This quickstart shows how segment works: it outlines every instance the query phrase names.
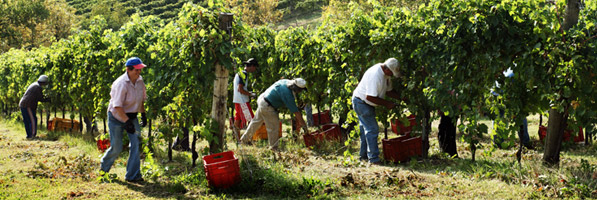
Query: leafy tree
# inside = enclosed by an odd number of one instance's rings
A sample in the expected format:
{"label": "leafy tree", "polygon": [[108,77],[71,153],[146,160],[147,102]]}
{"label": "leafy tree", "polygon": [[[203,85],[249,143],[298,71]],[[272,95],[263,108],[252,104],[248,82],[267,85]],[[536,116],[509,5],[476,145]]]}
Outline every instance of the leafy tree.
{"label": "leafy tree", "polygon": [[0,52],[4,52],[11,48],[20,48],[24,47],[29,48],[43,46],[47,46],[54,42],[67,37],[70,35],[72,21],[74,17],[73,10],[69,8],[63,0],[12,0],[10,1],[1,1],[0,10]]}
{"label": "leafy tree", "polygon": [[79,25],[84,29],[89,29],[89,27],[95,16],[99,16],[103,17],[106,21],[107,24],[106,29],[118,30],[125,23],[130,20],[130,16],[128,15],[124,5],[120,2],[116,0],[106,0],[104,1],[95,3],[91,8],[90,12],[83,15],[80,17],[84,20],[79,21]]}
{"label": "leafy tree", "polygon": [[49,15],[49,11],[45,6],[43,0],[19,0],[9,1],[8,0],[2,2],[0,9],[1,16],[0,17],[0,35],[2,38],[2,50],[3,52],[12,47],[17,48],[28,46],[35,46],[35,42],[37,35],[37,25],[47,19]]}

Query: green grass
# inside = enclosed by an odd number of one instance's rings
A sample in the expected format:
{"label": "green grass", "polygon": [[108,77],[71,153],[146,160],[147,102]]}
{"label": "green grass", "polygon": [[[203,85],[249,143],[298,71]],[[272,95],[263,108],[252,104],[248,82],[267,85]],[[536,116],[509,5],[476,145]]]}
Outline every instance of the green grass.
{"label": "green grass", "polygon": [[[597,160],[594,156],[597,152],[597,146],[573,145],[562,150],[560,168],[547,168],[542,165],[542,147],[537,140],[537,117],[529,117],[529,130],[537,150],[525,150],[521,165],[515,159],[516,148],[503,150],[499,149],[490,153],[489,138],[483,138],[482,148],[477,151],[477,161],[472,163],[468,145],[458,141],[459,158],[453,159],[442,154],[438,147],[435,130],[430,138],[431,146],[429,159],[414,159],[409,162],[397,164],[389,163],[383,166],[377,166],[344,157],[343,153],[347,148],[340,144],[328,143],[317,149],[305,148],[301,138],[285,137],[281,143],[281,151],[275,153],[267,150],[267,141],[259,141],[250,146],[238,146],[228,137],[227,145],[240,160],[242,182],[228,189],[215,189],[208,186],[200,159],[197,167],[191,169],[191,153],[174,151],[173,161],[168,161],[165,142],[156,142],[153,164],[145,160],[144,165],[154,171],[145,173],[146,183],[138,184],[127,183],[123,180],[128,152],[123,152],[109,173],[117,177],[106,183],[98,181],[98,172],[101,153],[96,148],[92,138],[78,133],[51,133],[40,131],[41,140],[24,140],[24,131],[20,122],[0,120],[0,188],[0,199],[56,199],[67,198],[118,199],[214,199],[240,198],[259,199],[304,199],[309,198],[332,199],[344,198],[355,199],[410,199],[414,198],[433,199],[471,199],[475,198],[508,199],[553,198],[597,198]],[[357,157],[358,151],[358,142],[354,142],[348,149]],[[283,128],[285,136],[290,135],[287,121]],[[198,144],[199,149],[206,147],[207,143],[203,141]],[[432,125],[437,128],[437,121]],[[486,120],[482,123],[491,123]]]}

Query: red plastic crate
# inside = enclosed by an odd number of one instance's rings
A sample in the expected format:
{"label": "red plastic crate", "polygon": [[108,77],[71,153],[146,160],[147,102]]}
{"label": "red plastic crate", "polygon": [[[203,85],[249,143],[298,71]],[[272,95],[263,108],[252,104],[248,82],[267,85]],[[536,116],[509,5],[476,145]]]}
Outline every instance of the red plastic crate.
{"label": "red plastic crate", "polygon": [[[411,114],[407,118],[410,124],[406,128],[404,125],[399,119],[395,119],[391,121],[391,127],[393,132],[399,135],[407,135],[405,134],[411,132],[412,128],[417,125],[416,120],[416,116]],[[399,127],[399,131],[398,129]]]}
{"label": "red plastic crate", "polygon": [[[574,142],[583,142],[584,140],[583,130],[582,127],[579,126],[579,130],[578,135],[576,135],[573,139]],[[542,125],[539,128],[539,134],[540,140],[542,143],[545,137],[546,137],[547,131],[547,127],[546,127]],[[567,130],[564,132],[563,141],[566,142],[570,141],[572,133],[572,130]]]}
{"label": "red plastic crate", "polygon": [[317,126],[330,123],[332,122],[330,112],[330,110],[326,110],[320,113],[312,114],[313,118],[313,126]]}
{"label": "red plastic crate", "polygon": [[389,139],[382,139],[383,154],[385,159],[390,161],[397,162],[403,162],[408,161],[409,158],[415,156],[422,156],[422,148],[421,150],[422,141],[421,137],[400,136],[400,137]]}
{"label": "red plastic crate", "polygon": [[323,139],[323,135],[319,133],[321,132],[319,131],[314,131],[316,132],[307,133],[309,134],[304,134],[303,137],[305,144],[306,147],[309,147],[315,145],[317,141],[321,141]]}
{"label": "red plastic crate", "polygon": [[339,124],[324,124],[320,130],[307,134],[303,135],[303,138],[306,146],[309,147],[315,145],[320,142],[325,140],[330,141],[339,141],[343,138],[342,137]]}
{"label": "red plastic crate", "polygon": [[421,148],[422,142],[422,138],[420,137],[414,137],[407,139],[402,141],[402,142],[406,148],[409,157],[417,156],[421,156],[422,154],[422,146]]}
{"label": "red plastic crate", "polygon": [[210,155],[204,156],[203,157],[204,170],[206,174],[206,178],[210,186],[220,188],[228,188],[240,182],[241,181],[240,170],[238,160],[234,155],[234,154],[231,150],[226,152],[218,153]]}
{"label": "red plastic crate", "polygon": [[404,161],[408,158],[404,146],[402,145],[402,141],[410,137],[406,136],[400,136],[400,137],[389,139],[382,139],[382,145],[384,158],[387,160],[395,162]]}

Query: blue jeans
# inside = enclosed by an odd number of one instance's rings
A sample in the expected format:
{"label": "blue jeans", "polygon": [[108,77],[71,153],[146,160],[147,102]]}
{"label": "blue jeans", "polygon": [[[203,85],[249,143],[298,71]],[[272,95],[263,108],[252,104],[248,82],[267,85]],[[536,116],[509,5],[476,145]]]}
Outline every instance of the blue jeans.
{"label": "blue jeans", "polygon": [[375,117],[375,107],[368,104],[362,100],[355,97],[352,99],[353,107],[358,117],[359,121],[360,137],[361,141],[360,154],[360,159],[366,159],[372,163],[380,161],[379,154],[378,141],[379,127]]}
{"label": "blue jeans", "polygon": [[[101,159],[101,171],[108,172],[122,150],[122,143],[123,135],[126,131],[124,129],[124,123],[121,122],[114,117],[111,112],[108,112],[108,124],[110,136],[110,146],[104,155]],[[127,168],[125,178],[127,180],[136,180],[142,178],[140,171],[140,152],[139,148],[140,140],[140,127],[138,121],[138,119],[134,119],[133,122],[136,132],[133,134],[128,133],[129,141],[129,156],[127,164]]]}
{"label": "blue jeans", "polygon": [[526,116],[523,120],[523,126],[519,132],[519,138],[523,139],[522,140],[523,145],[527,145],[530,144],[530,138],[528,132],[528,127]]}
{"label": "blue jeans", "polygon": [[312,108],[311,104],[306,104],[304,109],[305,111],[307,121],[307,125],[309,126],[313,126],[313,121]]}
{"label": "blue jeans", "polygon": [[[37,123],[36,110],[30,109],[23,107],[21,107],[21,110],[24,124],[26,132],[26,136],[27,138],[31,138],[36,137],[37,129]],[[30,113],[29,114],[29,109],[32,112]]]}

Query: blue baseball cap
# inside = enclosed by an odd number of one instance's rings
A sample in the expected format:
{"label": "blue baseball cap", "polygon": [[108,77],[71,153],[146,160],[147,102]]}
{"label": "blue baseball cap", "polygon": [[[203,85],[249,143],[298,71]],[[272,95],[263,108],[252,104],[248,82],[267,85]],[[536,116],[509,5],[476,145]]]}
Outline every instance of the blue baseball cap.
{"label": "blue baseball cap", "polygon": [[136,69],[141,69],[147,66],[145,64],[144,65],[140,58],[136,57],[132,57],[127,60],[125,66],[131,66],[135,68]]}

